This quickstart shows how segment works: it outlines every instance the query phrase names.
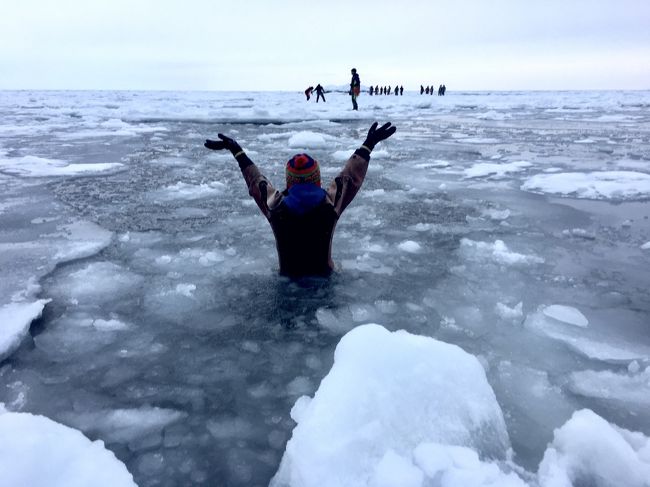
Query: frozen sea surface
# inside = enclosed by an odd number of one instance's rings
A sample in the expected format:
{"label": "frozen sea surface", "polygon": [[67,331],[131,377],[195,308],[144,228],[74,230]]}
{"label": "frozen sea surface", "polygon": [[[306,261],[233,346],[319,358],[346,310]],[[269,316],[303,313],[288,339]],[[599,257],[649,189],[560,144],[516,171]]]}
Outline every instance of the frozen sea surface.
{"label": "frozen sea surface", "polygon": [[[477,358],[495,398],[484,404],[504,425],[492,449],[473,434],[457,451],[443,444],[449,437],[403,439],[413,452],[388,451],[378,457],[375,486],[395,472],[407,472],[412,486],[430,474],[458,475],[458,465],[469,462],[485,477],[549,485],[565,473],[585,469],[576,435],[603,435],[635,445],[650,433],[650,401],[647,396],[650,344],[650,92],[450,93],[446,96],[360,97],[360,112],[351,112],[347,95],[331,93],[326,104],[306,103],[300,93],[0,92],[0,402],[9,413],[40,415],[102,442],[124,464],[138,485],[267,485],[280,466],[293,431],[300,397],[327,394],[319,385],[332,368],[335,349],[344,333],[369,322],[456,345]],[[287,158],[305,150],[319,160],[324,180],[332,179],[374,121],[393,121],[399,132],[376,149],[362,190],[339,222],[332,252],[340,271],[329,280],[309,279],[292,282],[278,276],[273,235],[248,194],[232,156],[205,150],[202,141],[221,132],[234,136],[279,187]],[[385,390],[370,376],[355,377],[355,384],[373,384],[377,412],[397,422],[385,409],[401,382],[396,375]],[[509,443],[510,470],[497,470],[490,462]],[[626,453],[623,472],[643,472],[636,455]],[[443,378],[437,387],[465,398],[460,385]],[[378,435],[386,440],[395,431],[416,435],[419,428],[408,425]],[[597,470],[591,474],[605,478],[617,469]],[[448,459],[433,466],[430,455]],[[458,417],[460,431],[472,429]],[[38,429],[41,419],[24,423]]]}

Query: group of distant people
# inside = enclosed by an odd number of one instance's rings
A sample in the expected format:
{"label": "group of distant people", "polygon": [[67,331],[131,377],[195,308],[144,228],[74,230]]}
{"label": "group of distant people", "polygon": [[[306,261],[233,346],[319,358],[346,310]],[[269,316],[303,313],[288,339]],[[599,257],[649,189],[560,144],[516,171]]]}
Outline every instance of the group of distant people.
{"label": "group of distant people", "polygon": [[369,92],[370,95],[389,95],[394,94],[395,96],[399,95],[403,95],[404,88],[400,85],[396,85],[393,89],[390,85],[381,87],[377,85],[374,87],[370,85]]}
{"label": "group of distant people", "polygon": [[[433,95],[435,90],[433,86],[429,87],[428,85],[426,88],[422,85],[421,84],[420,91],[421,96],[422,94]],[[444,84],[440,84],[438,88],[437,93],[438,96],[444,96],[446,91],[446,87]]]}
{"label": "group of distant people", "polygon": [[[399,96],[403,95],[404,89],[403,85],[395,85],[393,88],[391,85],[383,86],[376,85],[369,87],[368,91],[369,95],[392,95]],[[358,110],[357,98],[360,94],[361,88],[360,78],[357,70],[353,68],[351,72],[352,77],[350,83],[349,93],[352,102],[353,110]],[[308,102],[316,92],[316,102],[318,103],[321,99],[326,102],[324,94],[326,92],[320,83],[315,87],[309,86],[304,93]],[[420,85],[420,94],[433,95],[435,90],[434,86],[426,86]],[[446,85],[440,84],[437,90],[438,96],[444,96],[446,91]]]}
{"label": "group of distant people", "polygon": [[318,103],[321,97],[324,103],[326,100],[324,94],[324,88],[319,84],[314,88],[313,86],[309,86],[305,91],[306,100],[309,101],[314,91],[316,92],[316,102]]}

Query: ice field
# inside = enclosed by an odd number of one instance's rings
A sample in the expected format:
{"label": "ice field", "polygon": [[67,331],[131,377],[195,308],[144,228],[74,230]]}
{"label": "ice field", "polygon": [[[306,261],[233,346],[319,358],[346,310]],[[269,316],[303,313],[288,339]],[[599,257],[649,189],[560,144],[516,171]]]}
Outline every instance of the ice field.
{"label": "ice field", "polygon": [[[526,486],[650,486],[650,92],[560,92],[448,93],[444,98],[405,91],[405,96],[360,96],[358,112],[352,112],[348,95],[328,92],[327,103],[306,102],[301,93],[137,92],[4,92],[0,94],[0,477],[16,485],[64,485],[161,486]],[[232,155],[205,150],[202,142],[220,132],[235,138],[277,187],[283,183],[285,162],[295,153],[307,152],[319,161],[324,183],[336,175],[374,121],[395,123],[398,132],[374,150],[363,188],[338,222],[332,252],[339,271],[329,279],[289,280],[278,275],[273,234],[248,193]]]}

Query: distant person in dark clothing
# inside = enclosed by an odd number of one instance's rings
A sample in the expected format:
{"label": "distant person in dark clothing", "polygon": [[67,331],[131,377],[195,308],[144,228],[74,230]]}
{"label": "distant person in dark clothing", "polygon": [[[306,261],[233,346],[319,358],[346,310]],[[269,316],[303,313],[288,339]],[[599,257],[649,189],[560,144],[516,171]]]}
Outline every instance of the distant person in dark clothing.
{"label": "distant person in dark clothing", "polygon": [[350,94],[353,106],[353,110],[358,110],[358,105],[356,100],[360,93],[360,78],[355,67],[351,71],[352,76],[350,84]]}
{"label": "distant person in dark clothing", "polygon": [[397,85],[395,86],[394,95],[396,95],[397,96],[399,92],[399,86]]}
{"label": "distant person in dark clothing", "polygon": [[400,96],[403,96],[403,93],[404,89],[402,85],[400,85]]}
{"label": "distant person in dark clothing", "polygon": [[372,86],[370,86],[369,91],[369,95],[372,96],[373,96],[374,92],[374,87]]}
{"label": "distant person in dark clothing", "polygon": [[442,96],[445,96],[446,91],[446,87],[443,83],[442,88]]}
{"label": "distant person in dark clothing", "polygon": [[439,85],[438,92],[437,91],[438,96],[442,96],[442,85]]}
{"label": "distant person in dark clothing", "polygon": [[270,224],[275,237],[280,274],[291,277],[316,276],[327,276],[335,269],[331,256],[332,239],[338,219],[357,194],[366,176],[371,153],[375,145],[395,134],[396,128],[389,122],[380,127],[376,121],[370,128],[363,144],[351,156],[340,173],[326,189],[322,188],[318,162],[306,154],[296,154],[286,163],[286,190],[278,191],[261,172],[236,141],[222,134],[218,134],[219,140],[206,140],[204,146],[213,150],[229,150],[237,161],[251,196]]}
{"label": "distant person in dark clothing", "polygon": [[317,94],[317,104],[319,100],[322,96],[323,101],[326,102],[324,95],[324,91],[323,87],[319,84],[318,84],[315,89]]}
{"label": "distant person in dark clothing", "polygon": [[375,95],[379,94],[379,88],[377,84],[375,87]]}
{"label": "distant person in dark clothing", "polygon": [[421,85],[420,90],[420,91],[421,96],[424,92],[425,91],[423,85]]}
{"label": "distant person in dark clothing", "polygon": [[313,86],[309,86],[305,91],[306,100],[309,101],[313,91]]}
{"label": "distant person in dark clothing", "polygon": [[428,96],[429,93],[429,86],[427,86],[425,91]]}

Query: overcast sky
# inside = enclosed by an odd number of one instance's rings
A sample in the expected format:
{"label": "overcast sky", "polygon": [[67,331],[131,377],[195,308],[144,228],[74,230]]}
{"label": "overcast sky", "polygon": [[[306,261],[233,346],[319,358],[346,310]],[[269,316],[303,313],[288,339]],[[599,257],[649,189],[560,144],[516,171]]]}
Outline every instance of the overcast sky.
{"label": "overcast sky", "polygon": [[408,89],[444,83],[451,89],[650,89],[650,0],[392,0],[330,0],[325,2],[288,0],[6,0],[0,10],[0,89],[97,89],[304,90],[309,84],[342,85],[349,83],[351,67],[357,67],[363,84],[402,84]]}

